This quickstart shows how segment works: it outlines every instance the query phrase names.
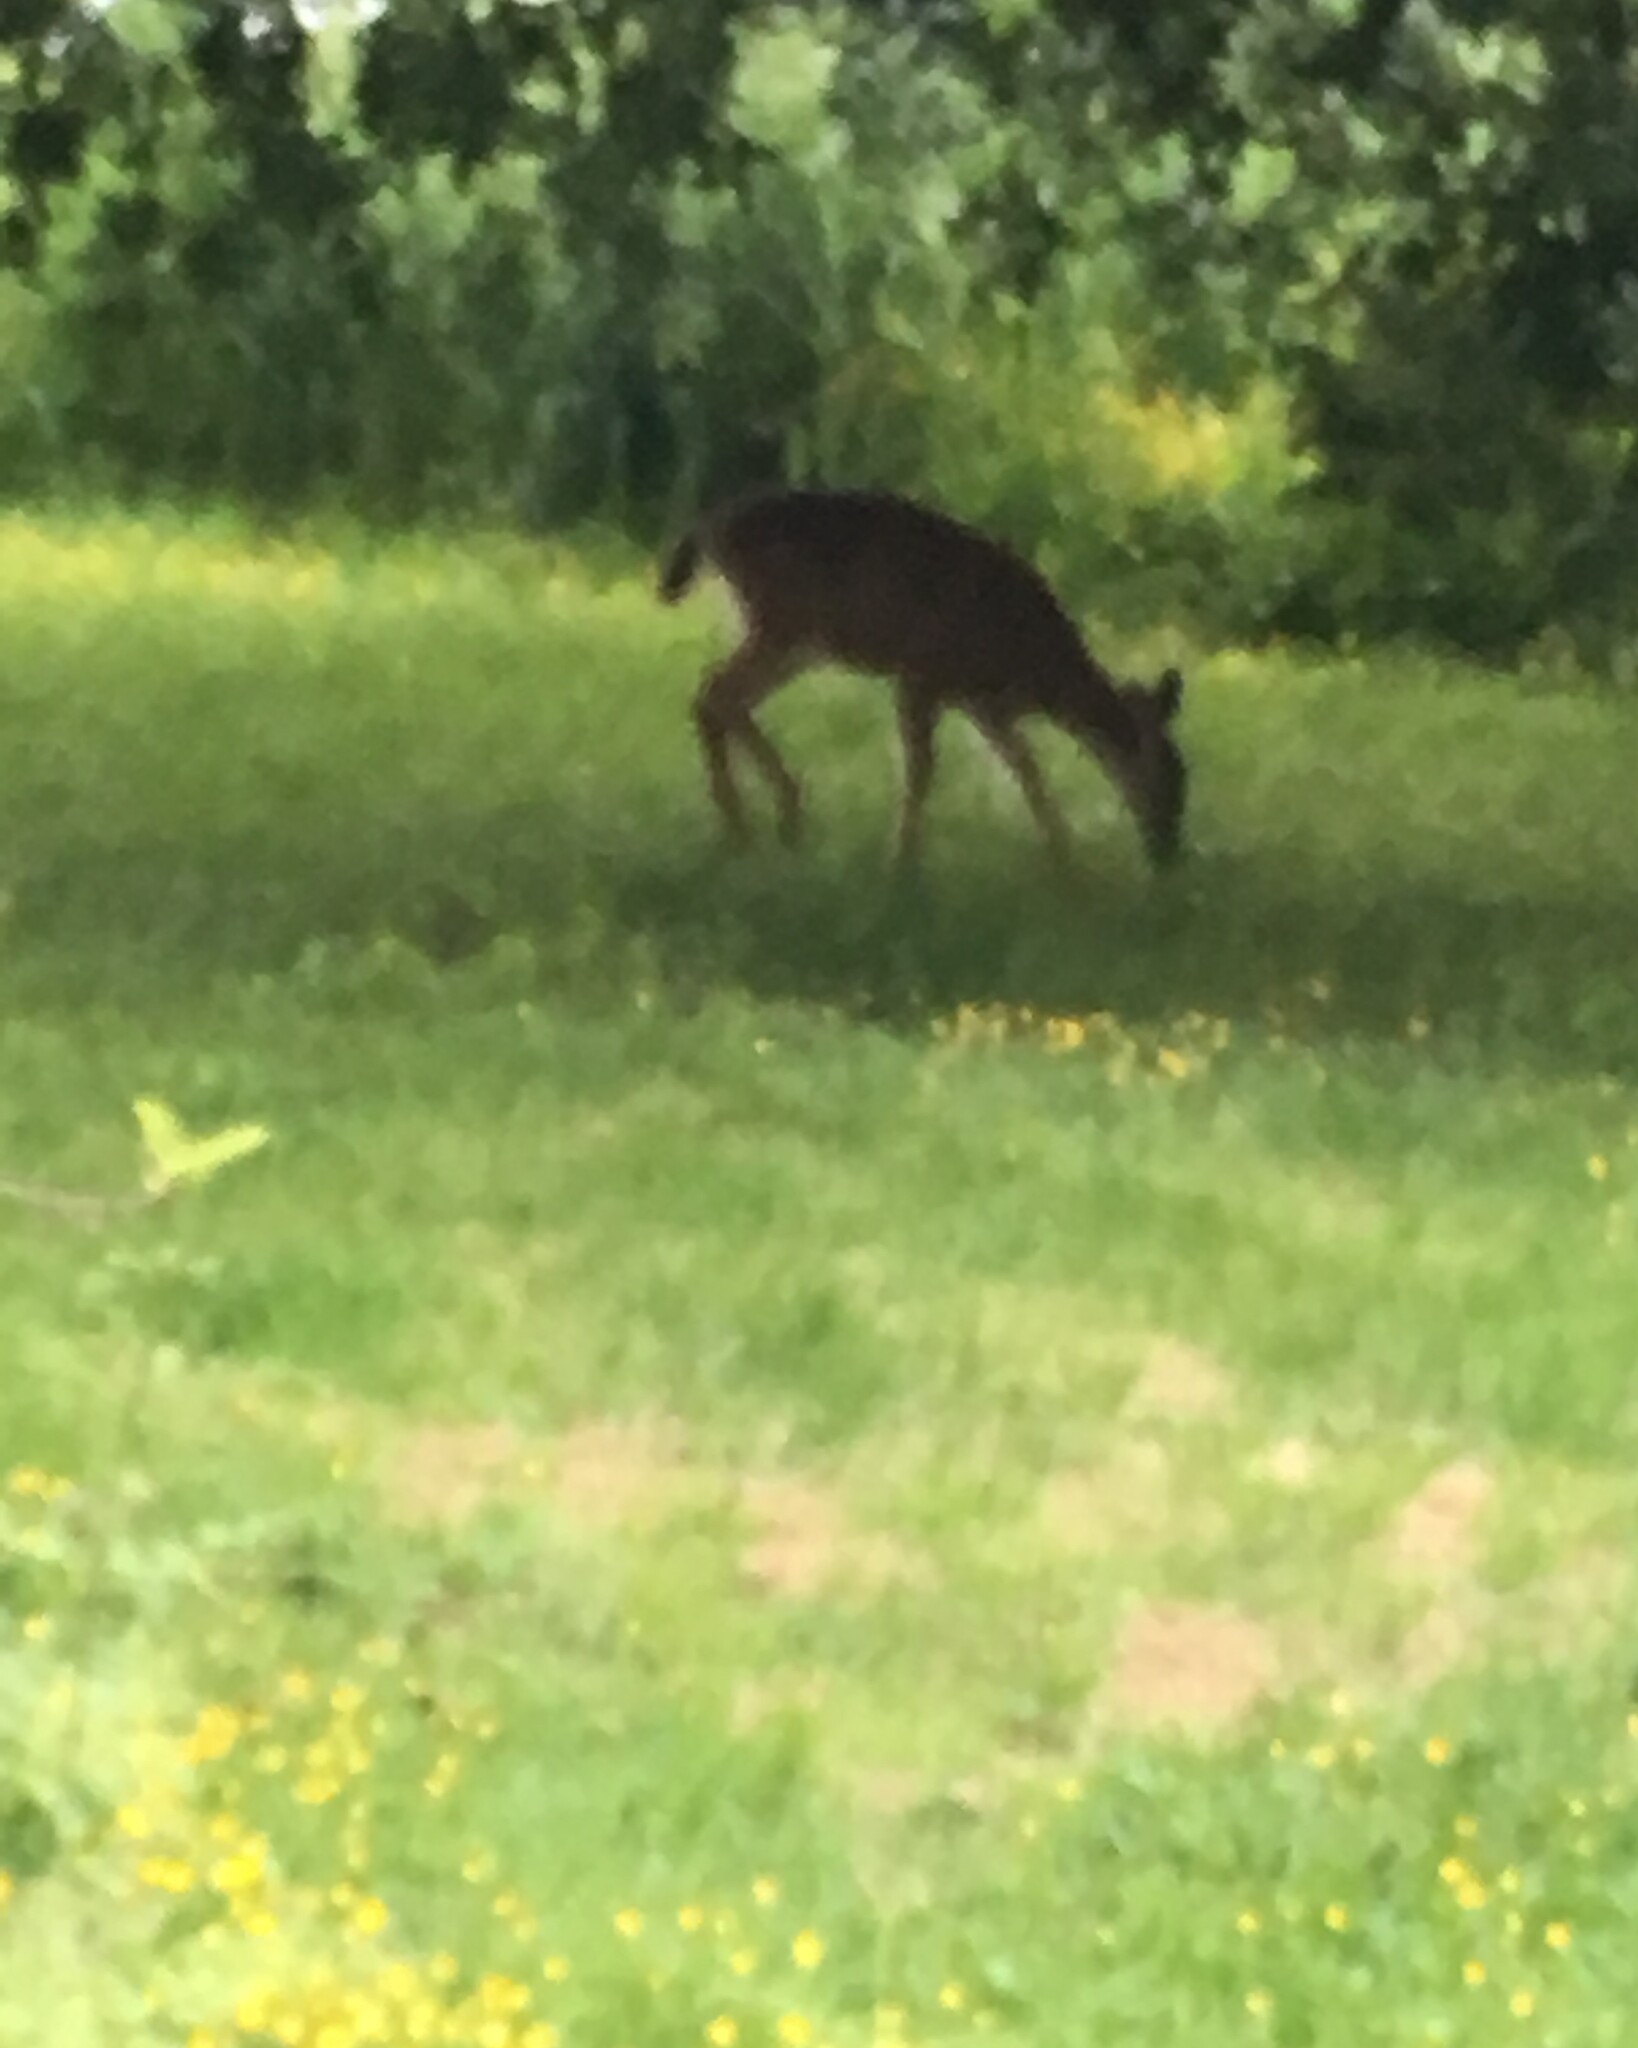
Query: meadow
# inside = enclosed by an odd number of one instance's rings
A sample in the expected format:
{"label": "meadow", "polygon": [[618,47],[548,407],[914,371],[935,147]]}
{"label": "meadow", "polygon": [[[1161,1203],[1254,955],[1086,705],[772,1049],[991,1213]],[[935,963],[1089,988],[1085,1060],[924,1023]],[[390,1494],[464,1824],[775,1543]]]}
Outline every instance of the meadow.
{"label": "meadow", "polygon": [[[1050,879],[1015,791],[951,731],[916,882],[885,873],[897,768],[879,684],[814,678],[768,713],[812,795],[813,845],[734,862],[717,849],[686,706],[724,620],[708,599],[663,611],[640,564],[610,544],[251,531],[228,518],[62,513],[0,519],[0,1509],[0,2044],[101,2047],[846,2048],[983,2041],[1083,2048],[1626,2042],[1638,1998],[1638,1705],[1633,1701],[1638,1312],[1637,705],[1568,677],[1492,675],[1415,652],[1195,649],[1168,626],[1098,641],[1130,673],[1186,668],[1193,855],[1157,884],[1106,784],[1063,743],[1041,748],[1082,847],[1073,883]],[[141,1205],[134,1098],[164,1101],[195,1131],[260,1122],[271,1142],[202,1184]]]}

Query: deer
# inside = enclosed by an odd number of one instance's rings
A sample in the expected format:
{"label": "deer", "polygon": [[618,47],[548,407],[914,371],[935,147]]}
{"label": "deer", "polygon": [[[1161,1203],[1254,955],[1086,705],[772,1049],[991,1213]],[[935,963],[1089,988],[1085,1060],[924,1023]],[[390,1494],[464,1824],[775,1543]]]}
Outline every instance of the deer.
{"label": "deer", "polygon": [[1187,769],[1171,730],[1183,697],[1183,676],[1169,667],[1153,687],[1118,680],[1093,656],[1045,579],[1020,553],[951,515],[894,492],[842,488],[774,488],[736,498],[703,516],[675,542],[659,567],[658,596],[675,605],[707,570],[723,578],[742,620],[742,640],[701,681],[692,708],[711,795],[729,845],[743,848],[753,837],[730,753],[736,742],[772,788],[780,840],[799,844],[804,826],[803,788],[755,717],[758,707],[802,672],[822,662],[889,679],[895,690],[904,779],[894,845],[897,867],[918,863],[940,719],[951,708],[965,714],[1017,784],[1056,867],[1069,866],[1072,837],[1021,727],[1028,717],[1041,716],[1074,737],[1106,771],[1134,821],[1153,871],[1165,870],[1181,851]]}

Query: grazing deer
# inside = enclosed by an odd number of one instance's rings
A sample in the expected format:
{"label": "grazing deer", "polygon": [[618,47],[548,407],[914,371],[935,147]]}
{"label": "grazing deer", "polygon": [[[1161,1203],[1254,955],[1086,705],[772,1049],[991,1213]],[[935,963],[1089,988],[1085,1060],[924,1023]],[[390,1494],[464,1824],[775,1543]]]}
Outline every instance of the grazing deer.
{"label": "grazing deer", "polygon": [[896,855],[907,864],[919,854],[923,813],[935,768],[935,728],[947,707],[965,712],[1017,782],[1052,855],[1063,863],[1071,852],[1068,830],[1019,724],[1027,715],[1045,716],[1079,740],[1108,772],[1135,819],[1152,865],[1162,867],[1180,851],[1186,771],[1170,729],[1185,687],[1178,671],[1168,669],[1154,688],[1118,683],[1090,653],[1044,579],[1015,552],[948,516],[888,492],[793,489],[757,493],[708,514],[675,546],[662,567],[658,593],[667,604],[683,598],[704,566],[723,575],[742,615],[745,637],[699,688],[694,710],[713,798],[731,839],[743,845],[751,835],[729,755],[734,740],[749,754],[775,792],[782,840],[794,845],[802,827],[802,788],[752,714],[765,699],[809,666],[822,661],[888,676],[895,685],[905,773]]}

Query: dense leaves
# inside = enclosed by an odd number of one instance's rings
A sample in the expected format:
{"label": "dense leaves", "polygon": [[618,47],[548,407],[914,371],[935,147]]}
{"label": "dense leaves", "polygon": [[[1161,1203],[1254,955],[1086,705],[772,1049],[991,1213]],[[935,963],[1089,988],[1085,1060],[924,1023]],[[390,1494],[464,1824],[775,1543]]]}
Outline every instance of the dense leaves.
{"label": "dense leaves", "polygon": [[[396,513],[483,504],[544,521],[610,508],[649,528],[704,494],[780,468],[939,487],[1034,545],[1068,534],[1099,575],[1188,563],[1234,625],[1433,627],[1465,640],[1511,643],[1559,617],[1620,628],[1624,561],[1638,535],[1638,63],[1630,0],[1221,0],[1169,11],[1131,0],[832,0],[803,8],[742,0],[396,0],[360,11],[277,0],[10,0],[0,17],[0,448],[14,476],[94,463],[126,483],[187,483],[285,499],[331,488]],[[1270,382],[1290,395],[1305,460],[1251,509],[1232,477],[1140,506],[1075,473],[1111,462],[1086,394],[1172,392],[1233,410]]]}

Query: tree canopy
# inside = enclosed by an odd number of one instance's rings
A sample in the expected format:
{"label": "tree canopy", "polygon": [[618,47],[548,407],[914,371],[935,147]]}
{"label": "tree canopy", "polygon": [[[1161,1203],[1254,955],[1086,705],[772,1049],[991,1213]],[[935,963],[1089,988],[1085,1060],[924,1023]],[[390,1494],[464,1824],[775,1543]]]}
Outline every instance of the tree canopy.
{"label": "tree canopy", "polygon": [[[1203,0],[1183,10],[1127,0],[391,0],[359,7],[278,0],[7,0],[0,12],[0,447],[17,477],[92,460],[122,481],[192,484],[286,501],[335,487],[396,513],[487,502],[542,521],[606,509],[650,527],[696,497],[776,469],[944,487],[1031,540],[1083,523],[1099,566],[1187,557],[1232,586],[1241,625],[1428,629],[1502,645],[1562,616],[1617,623],[1638,520],[1638,65],[1629,0]],[[1188,506],[1112,508],[1073,473],[1099,459],[1098,433],[1071,431],[1087,389],[1112,385],[1228,414],[1277,389],[1284,455],[1245,463]]]}

